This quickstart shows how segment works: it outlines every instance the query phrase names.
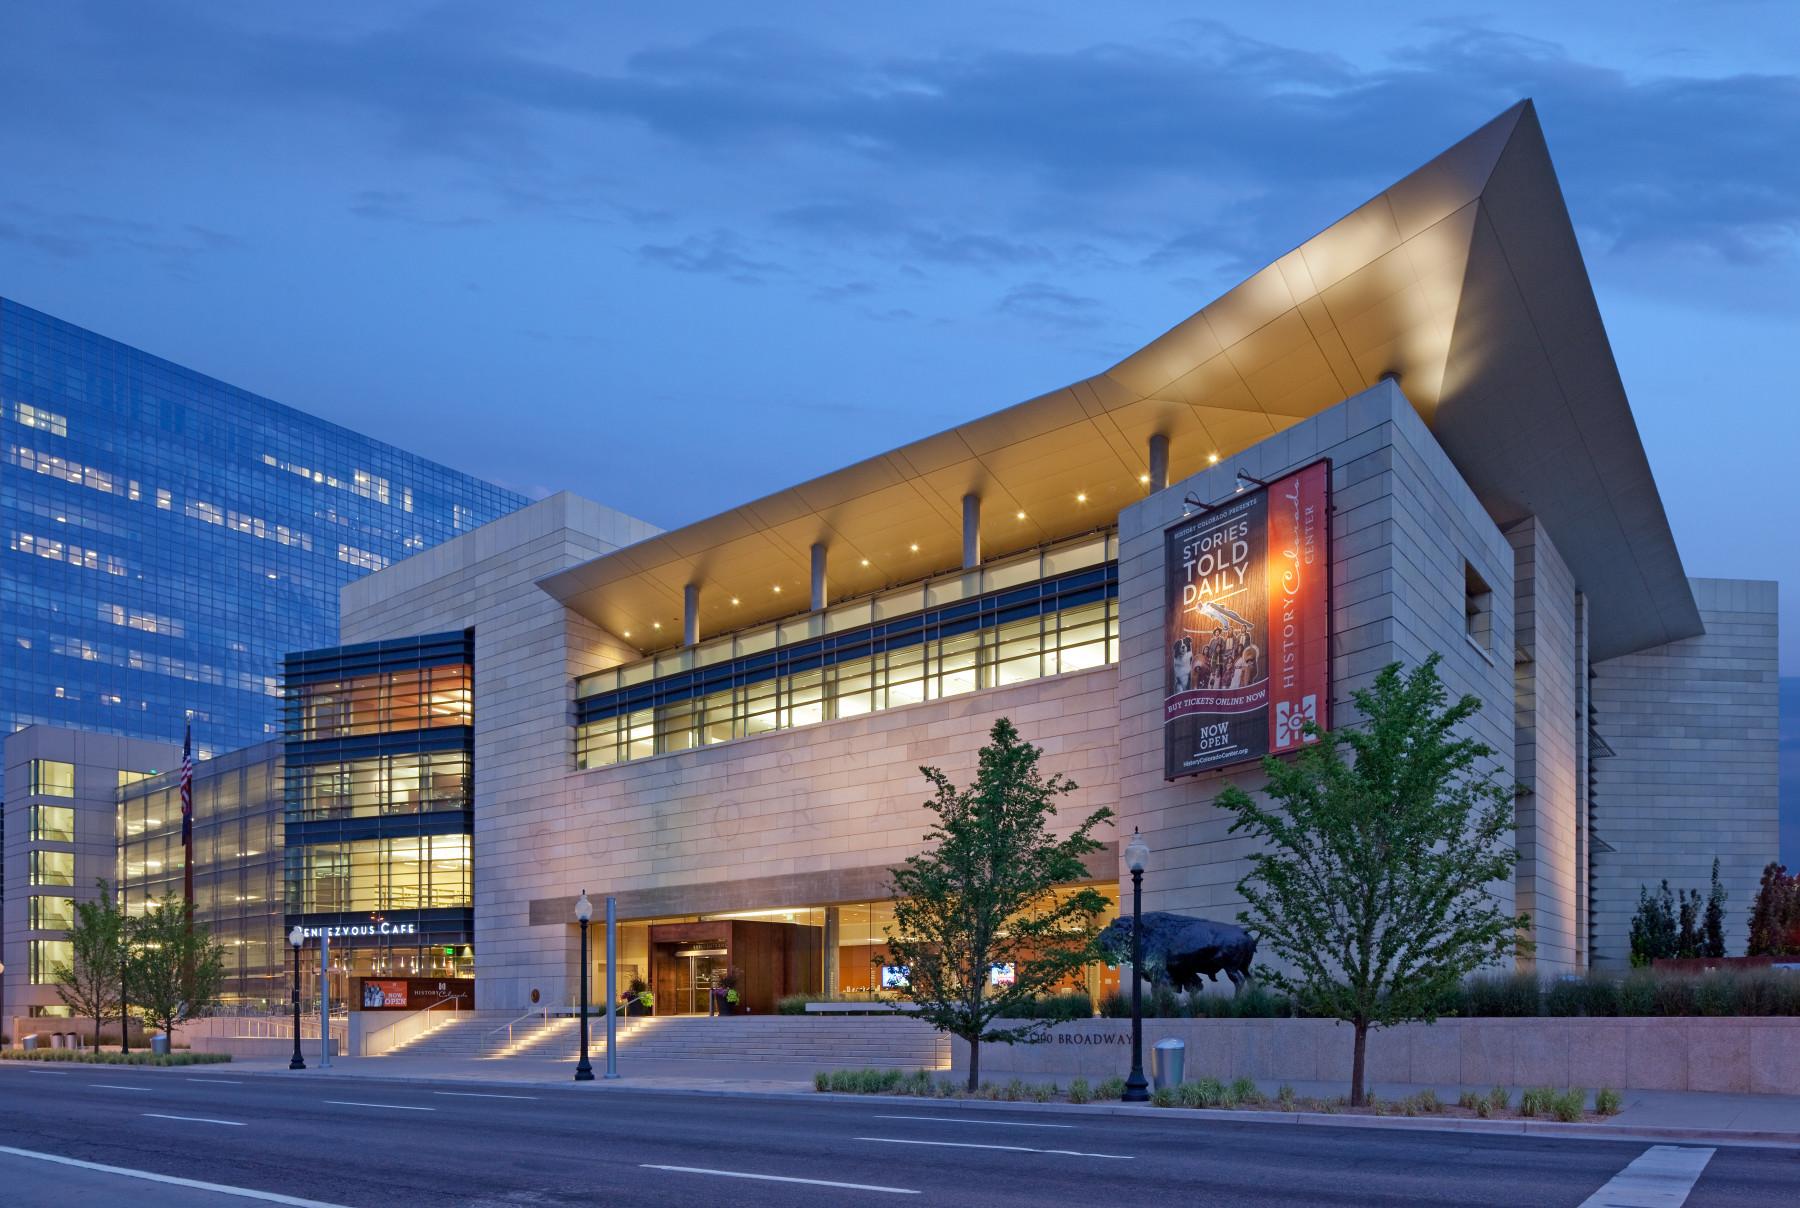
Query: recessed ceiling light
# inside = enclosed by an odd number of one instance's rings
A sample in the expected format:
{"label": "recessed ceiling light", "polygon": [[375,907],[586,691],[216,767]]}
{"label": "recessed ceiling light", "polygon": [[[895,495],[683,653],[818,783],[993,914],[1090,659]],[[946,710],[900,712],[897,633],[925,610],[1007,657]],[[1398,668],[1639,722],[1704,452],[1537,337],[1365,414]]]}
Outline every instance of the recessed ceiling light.
{"label": "recessed ceiling light", "polygon": [[910,544],[910,548],[911,552],[919,552],[920,547],[918,543],[915,542]]}
{"label": "recessed ceiling light", "polygon": [[1021,521],[1026,519],[1027,513],[1021,510],[1016,513],[1016,518]]}
{"label": "recessed ceiling light", "polygon": [[630,631],[623,631],[623,637],[628,638],[632,636]]}
{"label": "recessed ceiling light", "polygon": [[734,606],[739,605],[740,601],[738,597],[734,596],[730,598],[730,603]]}
{"label": "recessed ceiling light", "polygon": [[870,559],[864,558],[860,560],[861,567],[866,567],[870,566]]}
{"label": "recessed ceiling light", "polygon": [[653,622],[653,630],[660,630],[661,627],[659,622]]}
{"label": "recessed ceiling light", "polygon": [[1139,483],[1147,485],[1150,481],[1150,476],[1146,472],[1138,476]]}
{"label": "recessed ceiling light", "polygon": [[1078,493],[1077,498],[1077,503],[1086,503],[1088,498],[1087,493]]}
{"label": "recessed ceiling light", "polygon": [[1216,453],[1211,453],[1208,457],[1209,464],[1216,464],[1219,460],[1219,455]]}
{"label": "recessed ceiling light", "polygon": [[779,594],[782,592],[782,588],[779,584],[773,585],[773,591],[775,594]]}

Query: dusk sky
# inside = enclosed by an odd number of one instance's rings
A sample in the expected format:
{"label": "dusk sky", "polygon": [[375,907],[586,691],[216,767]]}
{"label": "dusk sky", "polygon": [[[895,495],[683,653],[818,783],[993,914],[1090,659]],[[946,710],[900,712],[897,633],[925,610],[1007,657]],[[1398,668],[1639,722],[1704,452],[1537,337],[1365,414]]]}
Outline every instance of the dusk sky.
{"label": "dusk sky", "polygon": [[[790,4],[95,4],[64,1],[10,6],[0,58],[0,294],[536,496],[566,487],[665,526],[682,523],[1102,370],[1522,97],[1535,97],[1641,431],[1689,573],[1783,581],[1783,673],[1800,676],[1800,543],[1793,536],[1800,294],[1800,9],[1791,2],[1452,5],[1250,5]],[[1794,801],[1786,850],[1800,853]]]}

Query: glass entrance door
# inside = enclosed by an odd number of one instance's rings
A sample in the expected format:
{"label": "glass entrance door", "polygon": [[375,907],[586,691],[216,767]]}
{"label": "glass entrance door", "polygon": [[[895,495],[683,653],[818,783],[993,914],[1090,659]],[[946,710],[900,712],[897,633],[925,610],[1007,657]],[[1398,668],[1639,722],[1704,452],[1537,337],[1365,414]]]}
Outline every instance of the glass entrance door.
{"label": "glass entrance door", "polygon": [[728,950],[723,947],[690,947],[677,950],[674,955],[679,962],[676,1001],[672,1006],[675,1013],[686,1014],[709,1014],[711,1010],[711,997],[716,978],[724,973],[728,967]]}

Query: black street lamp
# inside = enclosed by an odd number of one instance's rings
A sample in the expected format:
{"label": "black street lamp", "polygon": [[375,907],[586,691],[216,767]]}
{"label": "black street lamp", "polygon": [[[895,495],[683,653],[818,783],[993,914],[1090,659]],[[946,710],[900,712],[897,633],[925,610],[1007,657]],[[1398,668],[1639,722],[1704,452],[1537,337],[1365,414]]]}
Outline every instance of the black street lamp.
{"label": "black street lamp", "polygon": [[1125,862],[1131,873],[1133,886],[1131,947],[1132,1005],[1132,1064],[1122,1097],[1125,1102],[1146,1102],[1150,1097],[1142,1063],[1142,1014],[1140,969],[1142,938],[1141,915],[1141,893],[1143,872],[1149,855],[1148,846],[1134,827],[1134,834],[1124,850]]}
{"label": "black street lamp", "polygon": [[589,1034],[588,1011],[589,986],[588,953],[588,929],[592,914],[592,905],[583,889],[575,905],[575,916],[580,928],[580,974],[579,978],[580,1058],[574,1074],[575,1081],[590,1081],[595,1078],[589,1059]]}
{"label": "black street lamp", "polygon": [[289,1068],[293,1070],[303,1070],[307,1068],[302,1054],[301,1043],[300,998],[300,953],[304,938],[303,929],[295,924],[288,937],[293,949],[293,979],[291,993],[293,1016],[293,1034],[294,1046]]}

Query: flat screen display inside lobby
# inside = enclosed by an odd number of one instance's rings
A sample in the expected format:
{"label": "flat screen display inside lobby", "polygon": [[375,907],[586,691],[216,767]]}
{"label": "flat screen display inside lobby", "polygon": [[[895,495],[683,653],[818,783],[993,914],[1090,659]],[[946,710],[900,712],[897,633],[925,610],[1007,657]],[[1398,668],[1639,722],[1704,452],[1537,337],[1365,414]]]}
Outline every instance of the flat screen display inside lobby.
{"label": "flat screen display inside lobby", "polygon": [[1171,779],[1295,749],[1305,743],[1304,722],[1329,726],[1329,462],[1319,461],[1166,529],[1165,776]]}

